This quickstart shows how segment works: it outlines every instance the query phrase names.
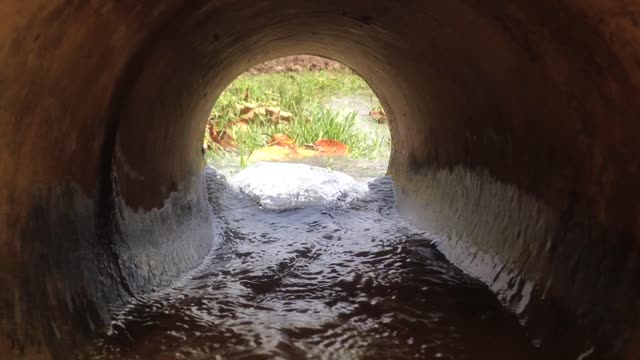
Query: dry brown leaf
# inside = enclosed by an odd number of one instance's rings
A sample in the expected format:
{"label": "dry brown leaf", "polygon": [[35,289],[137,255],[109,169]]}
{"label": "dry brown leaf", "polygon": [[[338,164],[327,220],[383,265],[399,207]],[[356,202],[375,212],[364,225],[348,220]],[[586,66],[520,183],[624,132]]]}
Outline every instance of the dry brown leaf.
{"label": "dry brown leaf", "polygon": [[384,109],[380,109],[382,110],[372,110],[369,112],[369,116],[379,123],[384,123],[387,121],[387,117],[385,112]]}
{"label": "dry brown leaf", "polygon": [[219,140],[218,134],[214,127],[208,125],[207,128],[208,129],[211,140],[212,141],[217,143]]}
{"label": "dry brown leaf", "polygon": [[255,109],[253,109],[241,115],[241,118],[248,120],[253,120],[255,113]]}
{"label": "dry brown leaf", "polygon": [[228,132],[223,130],[220,135],[221,142],[220,145],[226,150],[233,149],[237,148],[237,143],[235,139]]}
{"label": "dry brown leaf", "polygon": [[227,124],[227,126],[231,128],[233,128],[235,127],[241,130],[245,131],[248,129],[249,121],[249,120],[241,118],[239,118]]}
{"label": "dry brown leaf", "polygon": [[281,111],[278,107],[268,106],[270,107],[265,107],[265,110],[268,115],[274,117],[272,116],[277,116],[280,112]]}
{"label": "dry brown leaf", "polygon": [[282,110],[279,114],[279,116],[280,120],[287,121],[287,122],[292,120],[293,116],[293,114],[289,112],[283,111]]}
{"label": "dry brown leaf", "polygon": [[289,112],[282,110],[277,107],[272,106],[268,107],[264,107],[266,114],[270,116],[272,122],[276,123],[280,121],[285,121],[287,122],[292,120],[293,116],[293,114]]}
{"label": "dry brown leaf", "polygon": [[247,103],[239,103],[241,104],[236,104],[236,109],[239,111],[240,115],[246,114],[247,113],[257,108],[258,106],[257,104]]}
{"label": "dry brown leaf", "polygon": [[212,142],[216,143],[225,150],[235,149],[237,147],[237,143],[233,137],[225,130],[218,131],[212,127],[210,127],[209,132]]}

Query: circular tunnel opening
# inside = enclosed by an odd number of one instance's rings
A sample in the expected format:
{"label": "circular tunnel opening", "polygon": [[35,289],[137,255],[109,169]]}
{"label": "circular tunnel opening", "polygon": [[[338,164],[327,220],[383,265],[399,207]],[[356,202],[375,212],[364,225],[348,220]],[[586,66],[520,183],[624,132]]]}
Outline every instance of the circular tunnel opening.
{"label": "circular tunnel opening", "polygon": [[329,59],[310,55],[295,55],[288,57],[273,59],[250,68],[234,80],[221,94],[212,109],[205,126],[203,147],[206,162],[228,177],[250,165],[260,162],[283,162],[303,164],[339,171],[366,181],[386,174],[391,148],[391,137],[386,113],[380,101],[366,81],[345,65]]}

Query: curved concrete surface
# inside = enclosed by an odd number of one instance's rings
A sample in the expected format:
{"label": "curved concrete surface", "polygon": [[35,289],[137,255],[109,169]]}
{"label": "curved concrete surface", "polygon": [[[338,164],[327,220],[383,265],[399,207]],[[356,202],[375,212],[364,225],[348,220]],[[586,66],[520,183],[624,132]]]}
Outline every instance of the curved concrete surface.
{"label": "curved concrete surface", "polygon": [[0,354],[30,358],[56,357],[102,330],[113,309],[128,297],[163,286],[197,264],[211,247],[208,235],[211,224],[199,172],[202,131],[211,104],[230,81],[249,66],[277,56],[304,53],[321,55],[346,63],[367,80],[389,110],[394,148],[390,168],[409,215],[440,239],[440,247],[453,262],[490,284],[502,300],[520,315],[534,341],[576,358],[580,354],[631,359],[640,351],[640,238],[640,146],[640,0],[401,1],[363,0],[108,1],[16,0],[7,2],[0,11],[0,286]]}

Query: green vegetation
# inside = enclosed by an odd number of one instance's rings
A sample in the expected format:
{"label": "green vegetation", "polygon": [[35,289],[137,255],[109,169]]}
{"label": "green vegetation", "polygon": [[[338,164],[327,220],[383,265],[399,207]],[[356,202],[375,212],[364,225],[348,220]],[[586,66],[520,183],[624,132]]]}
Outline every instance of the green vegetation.
{"label": "green vegetation", "polygon": [[335,140],[348,146],[348,156],[373,159],[380,159],[388,156],[390,142],[387,129],[382,125],[374,136],[358,128],[355,111],[348,114],[328,107],[327,103],[334,97],[355,96],[366,96],[372,98],[372,108],[380,108],[379,102],[369,87],[359,76],[347,71],[307,71],[298,73],[283,73],[252,75],[244,74],[237,78],[220,96],[211,112],[208,127],[215,130],[214,134],[207,130],[206,139],[209,146],[208,157],[225,156],[231,153],[239,153],[241,162],[246,164],[247,160],[255,150],[273,144],[274,134],[283,134],[291,139],[296,147],[306,147],[318,140],[325,139]]}

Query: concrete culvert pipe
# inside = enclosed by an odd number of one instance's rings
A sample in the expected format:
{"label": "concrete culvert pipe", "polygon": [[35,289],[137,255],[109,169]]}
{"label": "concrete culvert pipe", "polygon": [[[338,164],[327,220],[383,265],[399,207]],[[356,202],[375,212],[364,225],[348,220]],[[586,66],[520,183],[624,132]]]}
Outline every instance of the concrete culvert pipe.
{"label": "concrete culvert pipe", "polygon": [[640,121],[640,1],[521,0],[505,2],[465,0],[441,1],[314,0],[224,1],[23,1],[6,1],[0,12],[0,349],[1,358],[60,358],[104,330],[115,309],[129,298],[164,287],[200,262],[211,248],[208,233],[213,225],[200,175],[202,131],[211,104],[234,77],[254,64],[280,56],[305,53],[328,57],[347,64],[369,82],[387,109],[394,142],[389,169],[407,215],[439,239],[439,247],[454,264],[490,285],[502,302],[518,314],[532,341],[573,358],[637,358],[640,351],[640,191]]}

